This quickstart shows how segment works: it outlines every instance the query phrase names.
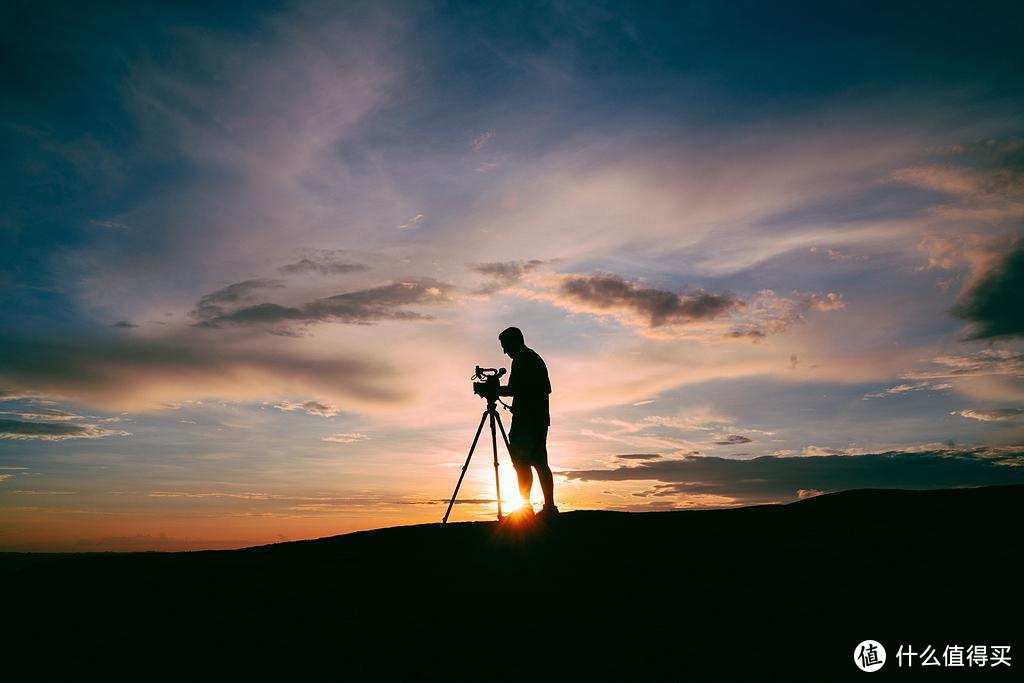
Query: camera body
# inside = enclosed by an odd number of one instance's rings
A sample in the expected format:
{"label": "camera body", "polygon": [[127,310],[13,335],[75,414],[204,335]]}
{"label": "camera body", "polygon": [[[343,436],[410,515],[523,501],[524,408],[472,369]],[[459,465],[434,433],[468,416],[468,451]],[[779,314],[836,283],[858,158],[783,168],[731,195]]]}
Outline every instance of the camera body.
{"label": "camera body", "polygon": [[500,383],[500,379],[506,372],[506,368],[483,368],[477,365],[472,379],[473,393],[486,399],[490,403],[494,403],[498,401]]}

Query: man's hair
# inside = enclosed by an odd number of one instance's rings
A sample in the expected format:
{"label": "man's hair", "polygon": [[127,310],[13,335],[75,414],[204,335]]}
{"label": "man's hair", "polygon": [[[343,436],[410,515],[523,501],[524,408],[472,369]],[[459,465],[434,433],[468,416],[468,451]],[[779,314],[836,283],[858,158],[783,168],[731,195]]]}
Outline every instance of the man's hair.
{"label": "man's hair", "polygon": [[503,342],[507,342],[516,343],[524,345],[525,343],[524,337],[522,331],[516,327],[508,327],[498,335],[498,339]]}

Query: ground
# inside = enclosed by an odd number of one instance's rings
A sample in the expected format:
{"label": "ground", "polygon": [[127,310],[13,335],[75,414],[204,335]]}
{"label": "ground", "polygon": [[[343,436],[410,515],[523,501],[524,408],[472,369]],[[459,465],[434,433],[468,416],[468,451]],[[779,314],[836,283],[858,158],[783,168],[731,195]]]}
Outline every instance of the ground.
{"label": "ground", "polygon": [[870,638],[886,644],[893,667],[898,644],[941,648],[947,644],[1010,644],[1020,656],[1019,510],[1024,486],[930,491],[864,490],[825,495],[790,504],[724,510],[635,513],[578,510],[532,526],[499,525],[494,522],[400,527],[230,551],[67,555],[0,554],[0,571],[20,634],[45,632],[47,639],[96,637],[98,628],[111,638],[161,632],[199,634],[237,635],[257,632],[262,642],[329,641],[358,657],[360,642],[440,645],[430,663],[440,668],[463,660],[468,643],[484,643],[498,653],[520,652],[529,660],[556,658],[563,667],[677,678],[697,669],[856,673],[852,655],[857,642]]}

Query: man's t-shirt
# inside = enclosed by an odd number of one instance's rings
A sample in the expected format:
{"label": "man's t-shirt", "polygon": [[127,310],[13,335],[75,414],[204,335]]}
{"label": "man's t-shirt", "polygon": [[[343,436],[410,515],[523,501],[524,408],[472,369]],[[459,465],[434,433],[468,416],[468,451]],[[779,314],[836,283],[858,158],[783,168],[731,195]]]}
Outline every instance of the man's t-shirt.
{"label": "man's t-shirt", "polygon": [[545,363],[537,353],[525,346],[512,362],[508,386],[513,396],[513,426],[528,428],[532,426],[550,426],[549,401],[548,396],[552,391]]}

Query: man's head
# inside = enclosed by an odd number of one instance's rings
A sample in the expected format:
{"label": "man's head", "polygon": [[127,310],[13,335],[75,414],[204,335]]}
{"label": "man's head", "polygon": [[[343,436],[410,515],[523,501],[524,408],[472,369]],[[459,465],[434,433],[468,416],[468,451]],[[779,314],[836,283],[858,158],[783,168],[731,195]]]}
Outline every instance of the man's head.
{"label": "man's head", "polygon": [[524,337],[522,331],[516,327],[508,327],[497,336],[503,350],[509,357],[514,359],[517,354],[525,347]]}

